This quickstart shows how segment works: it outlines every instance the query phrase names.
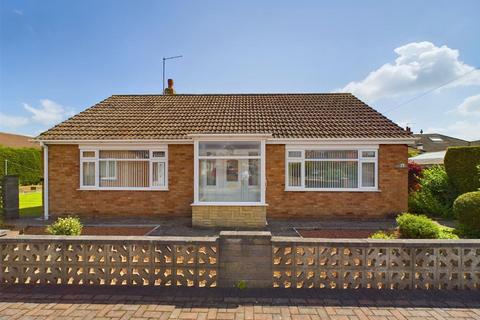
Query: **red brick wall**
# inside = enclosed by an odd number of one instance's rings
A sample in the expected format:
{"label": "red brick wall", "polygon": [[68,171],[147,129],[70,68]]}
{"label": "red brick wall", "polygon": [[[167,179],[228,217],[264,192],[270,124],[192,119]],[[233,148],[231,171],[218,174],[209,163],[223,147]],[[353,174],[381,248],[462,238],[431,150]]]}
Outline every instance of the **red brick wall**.
{"label": "red brick wall", "polygon": [[[78,145],[49,145],[49,196],[50,214],[54,216],[72,214],[83,216],[190,216],[193,199],[193,145],[169,145],[169,191],[79,191],[79,152]],[[407,163],[407,147],[403,145],[381,145],[379,152],[379,186],[380,192],[285,192],[284,170],[285,166],[285,145],[266,145],[267,185],[266,197],[267,205],[267,217],[287,217],[306,218],[339,216],[363,218],[384,216],[395,213],[399,213],[407,209],[407,169],[394,168],[400,163]]]}
{"label": "red brick wall", "polygon": [[268,203],[267,218],[278,217],[300,217],[311,218],[337,216],[361,218],[378,217],[404,212],[407,208],[408,188],[408,172],[406,168],[395,168],[398,164],[407,162],[407,145],[381,145],[379,149],[379,186],[380,192],[285,192],[285,145],[266,145],[267,155],[266,159],[267,179],[266,202]]}
{"label": "red brick wall", "polygon": [[169,145],[169,183],[169,191],[93,191],[77,190],[79,186],[79,150],[78,145],[49,145],[49,196],[50,214],[54,216],[70,214],[75,214],[81,216],[158,216],[190,216],[193,199],[193,145]]}

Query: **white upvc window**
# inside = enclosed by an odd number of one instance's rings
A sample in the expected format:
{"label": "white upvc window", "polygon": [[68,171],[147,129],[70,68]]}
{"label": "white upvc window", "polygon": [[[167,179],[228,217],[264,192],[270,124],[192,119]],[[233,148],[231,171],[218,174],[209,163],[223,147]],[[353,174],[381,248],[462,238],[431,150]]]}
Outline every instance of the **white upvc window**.
{"label": "white upvc window", "polygon": [[168,164],[167,147],[141,148],[125,147],[113,147],[80,148],[80,189],[113,190],[168,190]]}
{"label": "white upvc window", "polygon": [[378,191],[378,147],[361,148],[355,147],[341,147],[337,148],[317,146],[307,146],[301,147],[292,145],[286,147],[285,178],[286,191]]}

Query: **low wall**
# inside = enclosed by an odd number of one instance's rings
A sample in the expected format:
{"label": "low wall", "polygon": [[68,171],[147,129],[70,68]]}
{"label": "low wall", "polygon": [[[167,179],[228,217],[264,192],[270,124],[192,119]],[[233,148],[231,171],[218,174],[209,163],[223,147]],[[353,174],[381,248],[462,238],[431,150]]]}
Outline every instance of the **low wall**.
{"label": "low wall", "polygon": [[244,206],[231,206],[223,205],[219,206],[211,205],[192,205],[192,225],[196,227],[217,227],[240,228],[263,228],[266,224],[266,205]]}
{"label": "low wall", "polygon": [[0,237],[0,284],[51,284],[156,286],[217,287],[233,287],[243,281],[247,288],[278,288],[381,289],[480,289],[480,240],[381,240],[359,239],[312,239],[288,237],[272,237],[269,232],[242,231],[224,231],[217,237],[107,237],[87,236],[73,237],[51,236],[28,236]]}
{"label": "low wall", "polygon": [[76,237],[54,236],[18,236],[0,238],[0,284],[47,284],[80,285],[180,286],[193,287],[216,287],[218,270],[218,238],[198,237],[140,237],[80,236]]}

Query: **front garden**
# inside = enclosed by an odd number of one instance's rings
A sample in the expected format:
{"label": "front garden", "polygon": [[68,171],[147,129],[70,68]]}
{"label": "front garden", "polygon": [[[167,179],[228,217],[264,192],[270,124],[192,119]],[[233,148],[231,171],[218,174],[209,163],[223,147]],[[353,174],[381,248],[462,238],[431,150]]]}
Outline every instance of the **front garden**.
{"label": "front garden", "polygon": [[[471,238],[476,239],[480,238],[480,147],[454,147],[447,150],[443,166],[435,166],[423,169],[415,163],[409,163],[409,213],[401,214],[396,220],[399,227],[393,232],[386,232],[380,231],[372,235],[371,238],[382,239],[404,238],[409,239],[448,239]],[[443,225],[442,221],[449,222],[455,225],[454,229]]]}

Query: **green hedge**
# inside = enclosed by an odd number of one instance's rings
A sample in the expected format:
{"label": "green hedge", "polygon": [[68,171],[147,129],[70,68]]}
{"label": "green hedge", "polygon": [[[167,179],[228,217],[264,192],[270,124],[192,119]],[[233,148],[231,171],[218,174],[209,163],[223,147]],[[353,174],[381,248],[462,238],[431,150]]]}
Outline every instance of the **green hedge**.
{"label": "green hedge", "polygon": [[447,174],[457,193],[459,195],[469,192],[476,191],[480,188],[480,174],[477,167],[480,163],[480,146],[473,146],[469,147],[449,147],[445,156],[444,163]]}
{"label": "green hedge", "polygon": [[8,159],[8,174],[15,174],[19,175],[19,181],[20,185],[24,185],[37,184],[41,182],[43,174],[42,171],[42,151],[34,148],[12,148],[0,146],[0,177],[5,176],[5,159]]}

